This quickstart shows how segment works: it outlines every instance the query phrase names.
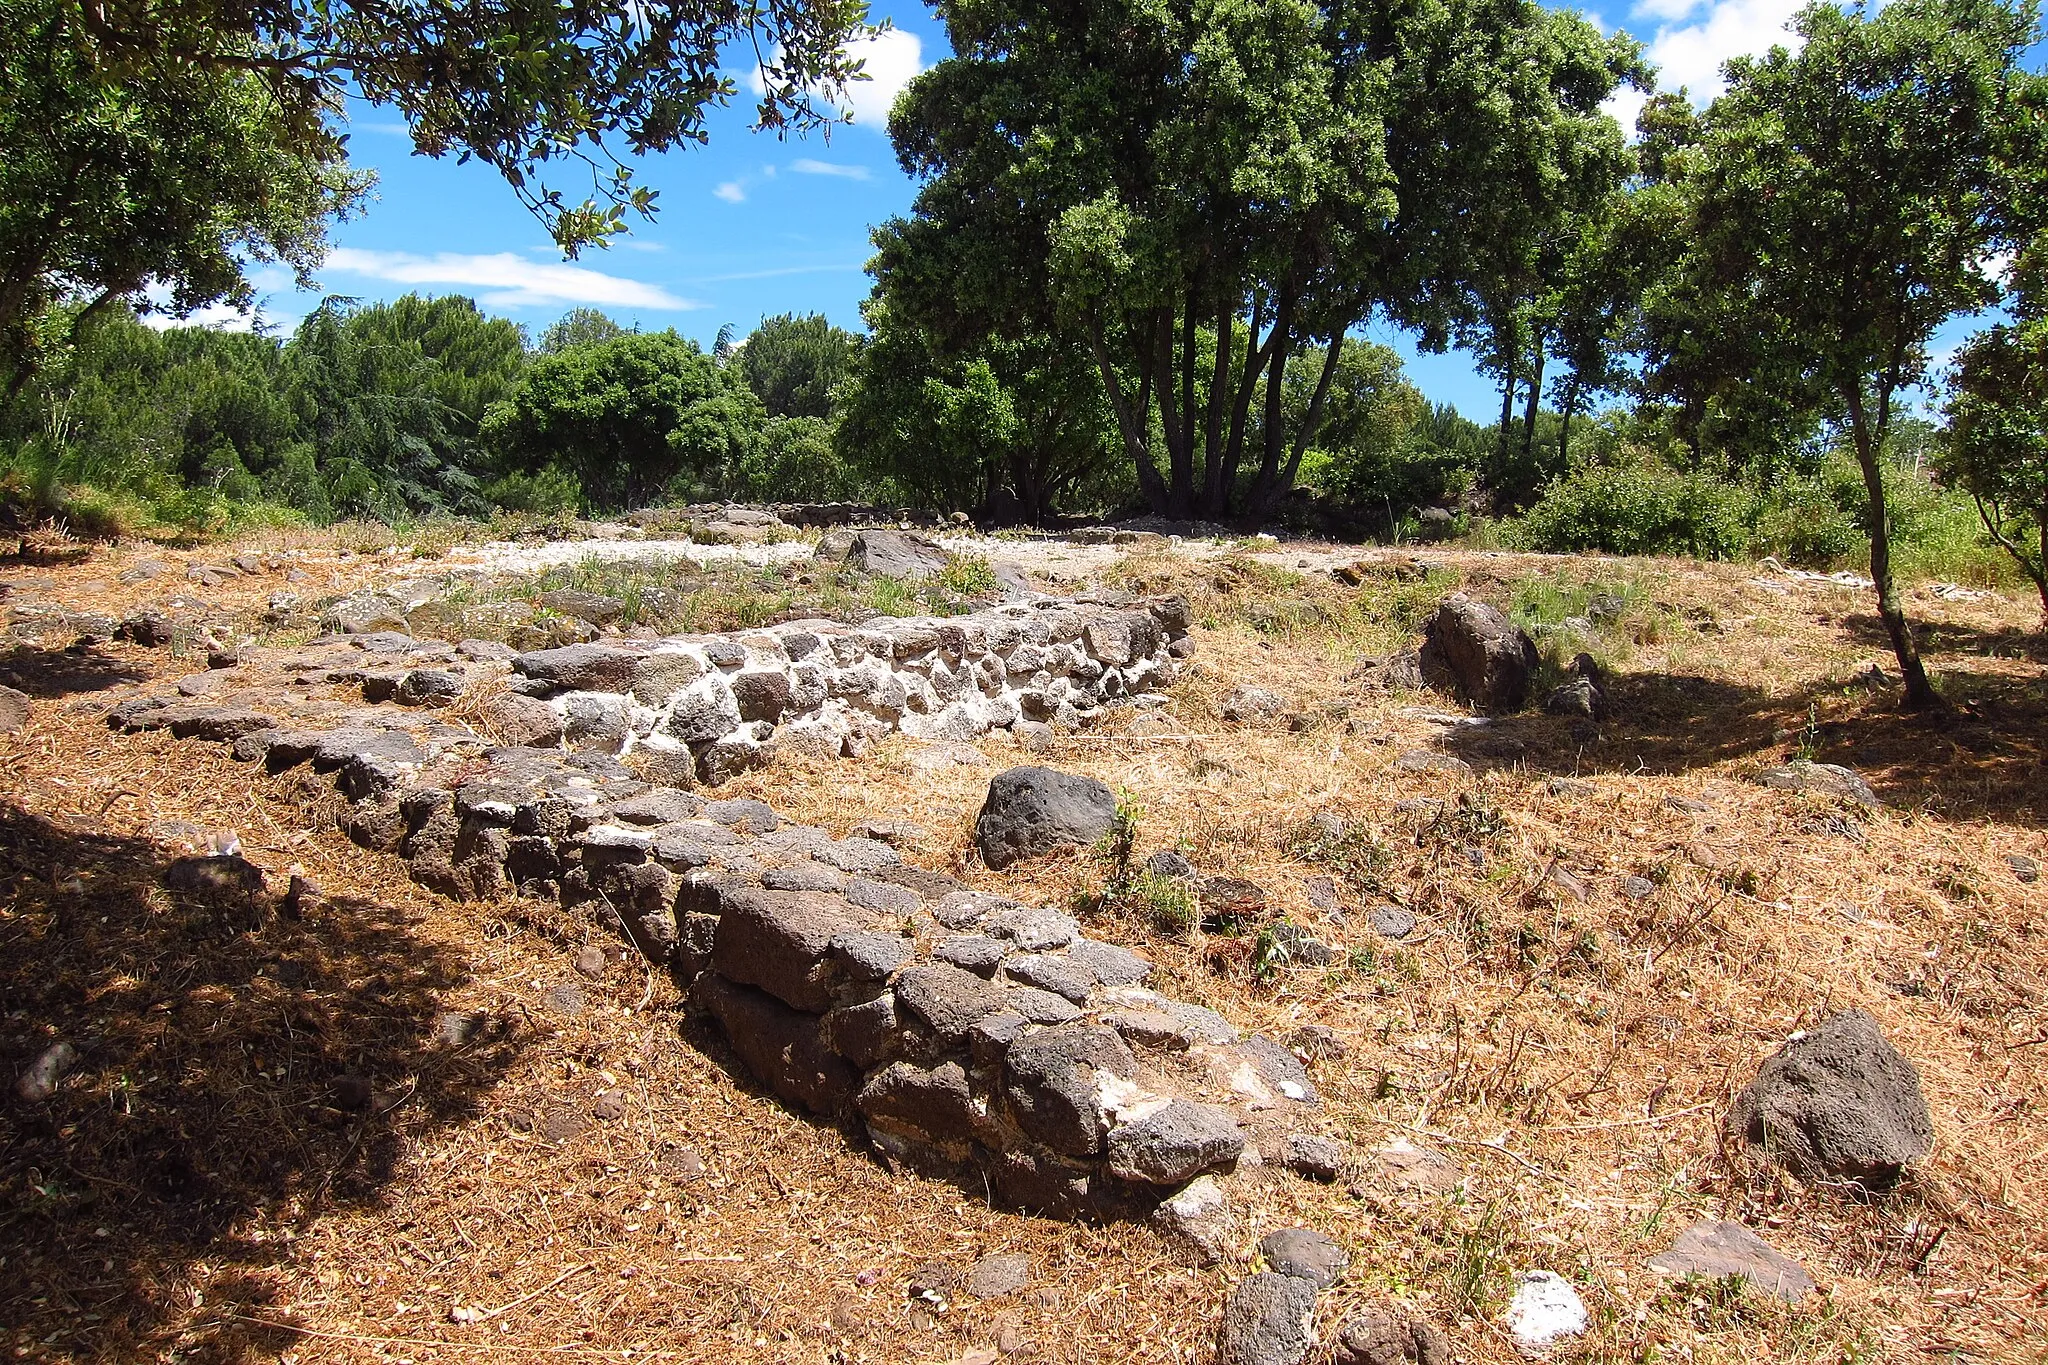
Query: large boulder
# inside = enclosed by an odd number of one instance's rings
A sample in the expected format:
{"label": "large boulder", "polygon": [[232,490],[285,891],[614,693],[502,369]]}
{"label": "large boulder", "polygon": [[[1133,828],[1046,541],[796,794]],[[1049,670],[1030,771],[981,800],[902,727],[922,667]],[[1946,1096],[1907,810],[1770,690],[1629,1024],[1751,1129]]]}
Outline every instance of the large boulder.
{"label": "large boulder", "polygon": [[947,563],[946,551],[923,537],[880,528],[863,530],[853,536],[845,555],[845,563],[869,574],[913,581],[929,578],[941,571]]}
{"label": "large boulder", "polygon": [[1840,1012],[1784,1046],[1761,1066],[1757,1078],[1737,1099],[1729,1119],[1731,1130],[1799,1174],[1881,1184],[1895,1180],[1903,1168],[1928,1154],[1933,1136],[1931,1117],[1914,1067],[1884,1040],[1873,1017],[1861,1009]]}
{"label": "large boulder", "polygon": [[1110,832],[1116,813],[1116,798],[1107,786],[1095,779],[1035,766],[1010,769],[994,778],[976,824],[977,843],[985,864],[998,871],[1018,861],[1069,846],[1091,846]]}
{"label": "large boulder", "polygon": [[1538,655],[1530,637],[1495,608],[1458,594],[1446,599],[1426,623],[1419,661],[1422,677],[1434,688],[1487,712],[1504,712],[1518,710],[1527,700],[1532,679],[1538,666]]}

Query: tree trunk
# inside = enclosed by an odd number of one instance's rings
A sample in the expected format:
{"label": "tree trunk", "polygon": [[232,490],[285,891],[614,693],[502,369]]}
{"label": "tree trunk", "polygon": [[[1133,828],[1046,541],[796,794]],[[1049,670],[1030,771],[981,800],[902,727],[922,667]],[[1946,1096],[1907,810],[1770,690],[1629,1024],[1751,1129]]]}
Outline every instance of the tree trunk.
{"label": "tree trunk", "polygon": [[1563,405],[1560,414],[1558,457],[1558,466],[1561,471],[1569,471],[1568,454],[1568,445],[1570,426],[1576,403],[1576,394],[1568,396]]}
{"label": "tree trunk", "polygon": [[1231,420],[1221,476],[1211,503],[1210,514],[1218,519],[1227,516],[1235,493],[1251,403],[1256,393],[1259,376],[1270,357],[1277,329],[1261,342],[1259,334],[1264,317],[1265,301],[1261,296],[1255,299],[1247,334],[1245,362],[1233,401]]}
{"label": "tree trunk", "polygon": [[1266,493],[1268,509],[1293,488],[1303,456],[1319,427],[1323,408],[1344,346],[1345,334],[1339,331],[1326,349],[1324,363],[1300,430],[1296,434],[1288,462],[1278,483]]}
{"label": "tree trunk", "polygon": [[1503,354],[1503,392],[1499,427],[1497,435],[1497,477],[1506,472],[1512,439],[1513,410],[1516,387],[1516,369],[1514,356]]}
{"label": "tree trunk", "polygon": [[1533,357],[1533,368],[1529,383],[1529,391],[1525,409],[1522,440],[1522,454],[1525,465],[1533,465],[1533,447],[1546,359],[1544,347],[1543,335],[1539,328],[1535,335],[1535,347]]}
{"label": "tree trunk", "polygon": [[1142,382],[1138,409],[1135,415],[1125,395],[1104,341],[1099,317],[1091,314],[1088,320],[1089,342],[1129,456],[1133,462],[1142,495],[1155,513],[1164,513],[1166,504],[1165,484],[1152,460],[1149,444],[1147,386]]}
{"label": "tree trunk", "polygon": [[1196,377],[1198,330],[1197,308],[1201,292],[1201,272],[1197,271],[1188,291],[1180,332],[1180,408],[1182,415],[1182,442],[1173,462],[1170,506],[1176,518],[1187,516],[1192,509],[1194,495],[1193,464],[1197,424],[1196,401]]}
{"label": "tree trunk", "polygon": [[1902,609],[1891,569],[1888,510],[1885,499],[1881,457],[1890,393],[1882,389],[1878,396],[1882,407],[1876,431],[1872,431],[1860,386],[1847,392],[1853,438],[1866,489],[1871,532],[1871,572],[1878,601],[1878,612],[1889,636],[1902,671],[1908,708],[1923,709],[1939,705],[1939,698],[1931,686],[1918,653],[1911,625]]}
{"label": "tree trunk", "polygon": [[1294,300],[1287,287],[1283,286],[1276,310],[1273,336],[1269,339],[1274,348],[1266,381],[1263,446],[1260,468],[1247,503],[1246,513],[1255,518],[1264,515],[1280,472],[1280,459],[1284,441],[1284,377],[1291,341]]}
{"label": "tree trunk", "polygon": [[1208,397],[1205,406],[1202,484],[1199,510],[1212,516],[1223,469],[1223,420],[1225,406],[1229,398],[1229,375],[1233,349],[1233,332],[1235,300],[1220,289],[1216,307],[1216,345]]}

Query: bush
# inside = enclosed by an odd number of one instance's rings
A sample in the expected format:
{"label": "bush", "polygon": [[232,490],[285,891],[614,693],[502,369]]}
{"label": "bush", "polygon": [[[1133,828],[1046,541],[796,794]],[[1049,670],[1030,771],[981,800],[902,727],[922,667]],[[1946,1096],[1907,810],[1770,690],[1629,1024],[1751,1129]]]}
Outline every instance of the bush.
{"label": "bush", "polygon": [[1591,467],[1550,483],[1541,499],[1509,533],[1509,539],[1520,548],[1561,553],[1596,551],[1620,555],[1678,554],[1707,559],[1730,559],[1747,551],[1756,498],[1745,488],[1705,476],[1689,476],[1648,464],[1615,468]]}
{"label": "bush", "polygon": [[1788,563],[1818,569],[1829,569],[1846,560],[1867,558],[1868,538],[1863,511],[1866,499],[1861,473],[1845,461],[1833,461],[1812,476],[1790,480],[1766,492],[1759,512],[1753,548],[1756,553],[1774,555]]}
{"label": "bush", "polygon": [[483,495],[497,507],[509,512],[538,514],[544,516],[576,513],[582,502],[582,490],[574,475],[555,464],[550,464],[535,472],[516,472],[508,474],[487,486]]}

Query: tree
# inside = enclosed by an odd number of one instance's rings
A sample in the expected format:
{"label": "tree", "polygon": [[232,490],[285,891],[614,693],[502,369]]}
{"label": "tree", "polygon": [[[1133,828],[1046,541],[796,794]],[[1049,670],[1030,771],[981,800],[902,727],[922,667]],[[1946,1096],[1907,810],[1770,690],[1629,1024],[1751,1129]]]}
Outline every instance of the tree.
{"label": "tree", "polygon": [[1128,491],[1109,475],[1120,443],[1093,367],[1084,354],[1050,336],[984,337],[948,347],[932,334],[902,318],[881,285],[864,309],[871,330],[845,390],[837,443],[845,463],[887,483],[906,501],[937,510],[978,507],[1000,522],[1043,524],[1063,506],[1103,506]]}
{"label": "tree", "polygon": [[2019,57],[2036,35],[2032,14],[1996,0],[1892,0],[1877,12],[1814,3],[1793,21],[1803,45],[1728,64],[1729,88],[1704,115],[1702,141],[1685,175],[1690,231],[1699,246],[1706,292],[1758,347],[1761,383],[1780,371],[1797,374],[1825,393],[1850,437],[1865,481],[1877,607],[1900,664],[1910,706],[1936,703],[1894,580],[1884,482],[1885,457],[1897,395],[1927,374],[1927,341],[1942,321],[1991,302],[1997,291],[1983,264],[1997,249],[2014,244],[2001,193],[2021,116]]}
{"label": "tree", "polygon": [[852,366],[858,339],[851,332],[832,326],[822,314],[783,314],[764,319],[733,356],[740,375],[773,417],[829,418],[833,412],[832,391],[845,379]]}
{"label": "tree", "polygon": [[2048,318],[2027,289],[2020,291],[2013,321],[1992,327],[1968,341],[1956,357],[1953,393],[1948,407],[1949,427],[1941,462],[1945,473],[1972,496],[1988,535],[2014,558],[2036,587],[2048,618]]}
{"label": "tree", "polygon": [[[332,107],[330,91],[300,111],[282,108],[254,50],[243,50],[240,64],[186,62],[175,50],[133,51],[120,63],[107,62],[81,26],[101,8],[58,0],[0,0],[0,160],[0,381],[10,399],[21,392],[34,370],[119,299],[180,315],[216,302],[246,307],[255,300],[242,272],[250,262],[282,263],[306,285],[324,250],[326,221],[358,204],[371,180],[346,168],[343,141],[321,121]],[[152,284],[166,291],[155,303],[138,298]]]}
{"label": "tree", "polygon": [[698,487],[716,485],[742,460],[758,436],[765,415],[750,391],[725,375],[695,343],[671,331],[627,334],[533,360],[518,387],[484,415],[484,438],[506,473],[534,473],[557,466],[574,476],[590,503],[609,510],[648,504],[679,478]]}
{"label": "tree", "polygon": [[601,310],[590,307],[573,308],[543,332],[538,349],[542,354],[555,354],[573,347],[607,341],[626,333],[626,329]]}
{"label": "tree", "polygon": [[439,367],[416,338],[393,336],[389,309],[358,310],[350,300],[329,298],[303,321],[284,351],[300,425],[314,446],[316,467],[335,511],[386,518],[422,511],[473,512],[483,511],[473,422],[446,400],[439,385]]}
{"label": "tree", "polygon": [[[830,124],[838,112],[815,92],[835,96],[861,74],[845,43],[863,29],[864,0],[753,0],[749,3],[705,3],[701,0],[596,0],[555,4],[427,0],[18,0],[50,17],[33,44],[63,68],[96,72],[115,85],[171,69],[201,78],[254,77],[274,111],[277,151],[289,159],[315,158],[337,142],[328,125],[341,89],[401,114],[420,153],[476,158],[500,172],[569,254],[623,229],[626,208],[652,214],[654,192],[637,186],[612,146],[638,156],[706,140],[705,116],[736,93],[726,50],[739,47],[759,57],[758,126],[801,130]],[[540,179],[566,161],[589,176],[590,197],[574,205]],[[14,0],[0,24],[12,28]]]}
{"label": "tree", "polygon": [[[890,122],[903,167],[924,181],[912,215],[879,235],[875,271],[899,305],[951,346],[962,337],[1056,335],[1085,348],[1096,366],[1142,494],[1157,511],[1261,514],[1294,482],[1351,330],[1376,315],[1417,329],[1434,345],[1522,260],[1561,212],[1612,185],[1624,164],[1620,131],[1598,108],[1620,80],[1642,76],[1634,43],[1527,0],[1443,0],[1422,6],[1301,0],[1092,0],[1080,5],[961,0],[944,8],[954,55],[912,83]],[[1319,346],[1324,363],[1298,422],[1285,421],[1288,364],[1304,346]]]}

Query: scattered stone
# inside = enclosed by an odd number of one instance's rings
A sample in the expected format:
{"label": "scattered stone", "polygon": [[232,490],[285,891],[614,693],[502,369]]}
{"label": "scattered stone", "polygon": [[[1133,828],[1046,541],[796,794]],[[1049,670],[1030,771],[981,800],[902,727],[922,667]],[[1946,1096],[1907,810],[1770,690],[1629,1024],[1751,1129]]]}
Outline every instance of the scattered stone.
{"label": "scattered stone", "polygon": [[1730,1130],[1799,1174],[1883,1185],[1895,1181],[1904,1167],[1927,1155],[1933,1138],[1932,1120],[1914,1067],[1882,1037],[1875,1019],[1863,1010],[1850,1008],[1795,1038],[1764,1062],[1755,1081],[1736,1099],[1729,1121]]}
{"label": "scattered stone", "polygon": [[169,566],[157,560],[144,558],[137,561],[117,576],[119,582],[130,585],[150,581],[161,576],[169,571]]}
{"label": "scattered stone", "polygon": [[1404,940],[1414,932],[1418,923],[1416,916],[1404,907],[1388,904],[1375,907],[1367,913],[1367,924],[1374,932],[1387,939],[1397,941]]}
{"label": "scattered stone", "polygon": [[1216,1365],[1297,1365],[1306,1358],[1313,1341],[1312,1326],[1316,1289],[1311,1281],[1288,1275],[1261,1272],[1248,1277],[1237,1285],[1224,1309]]}
{"label": "scattered stone", "polygon": [[1313,908],[1326,913],[1337,910],[1340,904],[1340,894],[1336,879],[1324,873],[1304,879],[1303,886],[1304,894]]}
{"label": "scattered stone", "polygon": [[1737,1275],[1761,1291],[1794,1303],[1816,1288],[1811,1277],[1801,1265],[1776,1250],[1739,1223],[1711,1220],[1700,1222],[1680,1233],[1671,1248],[1648,1260],[1648,1268],[1661,1274],[1721,1279]]}
{"label": "scattered stone", "polygon": [[0,686],[0,734],[13,734],[27,725],[32,713],[31,699],[24,693],[11,687]]}
{"label": "scattered stone", "polygon": [[996,871],[1062,847],[1091,846],[1108,833],[1116,816],[1116,798],[1106,785],[1094,779],[1040,767],[1021,767],[1008,770],[994,778],[976,823],[977,845],[985,863]]}
{"label": "scattered stone", "polygon": [[2036,884],[2041,879],[2041,864],[2036,858],[2022,854],[2010,854],[2004,859],[2017,880],[2026,884]]}
{"label": "scattered stone", "polygon": [[1152,1225],[1177,1245],[1199,1266],[1216,1265],[1228,1251],[1235,1219],[1222,1186],[1215,1177],[1206,1175],[1197,1178],[1160,1204],[1151,1216]]}
{"label": "scattered stone", "polygon": [[1416,1147],[1405,1139],[1397,1139],[1373,1153],[1373,1163],[1380,1178],[1399,1191],[1435,1193],[1446,1193],[1457,1188],[1463,1177],[1456,1165],[1438,1152]]}
{"label": "scattered stone", "polygon": [[1014,1253],[984,1256],[970,1267],[964,1277],[963,1286],[969,1294],[982,1299],[998,1298],[1019,1292],[1030,1283],[1033,1270],[1031,1258],[1027,1255]]}
{"label": "scattered stone", "polygon": [[1622,884],[1622,893],[1628,899],[1634,901],[1646,901],[1655,896],[1657,888],[1656,883],[1645,877],[1633,874],[1624,878]]}
{"label": "scattered stone", "polygon": [[537,1129],[541,1136],[549,1142],[560,1143],[571,1141],[588,1129],[588,1121],[583,1112],[575,1106],[564,1103],[558,1103],[549,1107],[540,1117]]}
{"label": "scattered stone", "polygon": [[323,610],[320,617],[320,628],[329,634],[366,635],[384,631],[404,632],[409,629],[406,617],[406,603],[395,595],[374,590],[364,590],[336,600]]}
{"label": "scattered stone", "polygon": [[922,843],[928,839],[929,833],[924,827],[907,821],[866,821],[856,826],[852,833],[857,836],[871,839],[897,847]]}
{"label": "scattered stone", "polygon": [[605,953],[602,948],[593,944],[584,946],[577,954],[574,965],[577,971],[584,976],[595,979],[603,977],[607,966]]}
{"label": "scattered stone", "polygon": [[199,898],[217,900],[235,897],[251,898],[263,890],[264,880],[261,870],[236,853],[174,859],[166,868],[163,877],[165,887],[174,892]]}
{"label": "scattered stone", "polygon": [[1220,715],[1226,721],[1244,723],[1268,721],[1278,717],[1285,709],[1285,700],[1279,694],[1264,688],[1248,684],[1239,684],[1222,701]]}
{"label": "scattered stone", "polygon": [[1422,1319],[1408,1315],[1392,1302],[1367,1306],[1349,1319],[1339,1333],[1333,1365],[1452,1365],[1453,1357],[1449,1342],[1440,1330]]}
{"label": "scattered stone", "polygon": [[1308,1178],[1324,1182],[1334,1182],[1343,1174],[1347,1155],[1344,1145],[1335,1139],[1309,1134],[1295,1133],[1287,1136],[1283,1163],[1290,1169]]}
{"label": "scattered stone", "polygon": [[1289,920],[1282,919],[1271,923],[1266,929],[1276,953],[1282,960],[1305,966],[1326,966],[1336,961],[1338,954],[1336,949],[1312,935],[1303,927]]}
{"label": "scattered stone", "polygon": [[1589,1317],[1582,1301],[1568,1281],[1550,1271],[1537,1270],[1521,1273],[1506,1313],[1507,1325],[1520,1351],[1525,1355],[1538,1356],[1546,1353],[1562,1341],[1582,1334],[1588,1326]]}
{"label": "scattered stone", "polygon": [[23,1101],[30,1103],[42,1103],[53,1097],[64,1078],[75,1065],[79,1057],[77,1048],[68,1041],[59,1040],[46,1047],[23,1072],[17,1081],[16,1092]]}
{"label": "scattered stone", "polygon": [[587,1005],[587,997],[582,989],[572,983],[564,983],[549,989],[546,994],[546,1000],[549,1007],[562,1015],[573,1017],[582,1013]]}
{"label": "scattered stone", "polygon": [[599,626],[610,625],[623,615],[626,605],[622,599],[594,592],[570,588],[560,588],[541,593],[537,600],[540,606],[569,617],[580,619]]}
{"label": "scattered stone", "polygon": [[1340,1278],[1349,1263],[1349,1254],[1321,1232],[1305,1228],[1289,1228],[1268,1233],[1258,1244],[1259,1255],[1274,1272],[1307,1281],[1317,1290],[1329,1288]]}
{"label": "scattered stone", "polygon": [[1495,608],[1458,594],[1446,599],[1425,625],[1418,666],[1429,685],[1487,713],[1518,711],[1524,703],[1539,661],[1533,640]]}
{"label": "scattered stone", "polygon": [[1851,802],[1866,809],[1879,809],[1883,805],[1860,774],[1842,765],[1819,763],[1798,759],[1781,766],[1767,769],[1758,775],[1758,783],[1773,789],[1815,794]]}
{"label": "scattered stone", "polygon": [[626,1113],[626,1103],[623,1095],[617,1091],[607,1091],[597,1097],[592,1106],[593,1115],[602,1122],[614,1122],[624,1117]]}
{"label": "scattered stone", "polygon": [[1457,776],[1470,776],[1473,770],[1470,764],[1455,756],[1427,750],[1410,750],[1399,754],[1392,765],[1397,771],[1420,773],[1433,773]]}

